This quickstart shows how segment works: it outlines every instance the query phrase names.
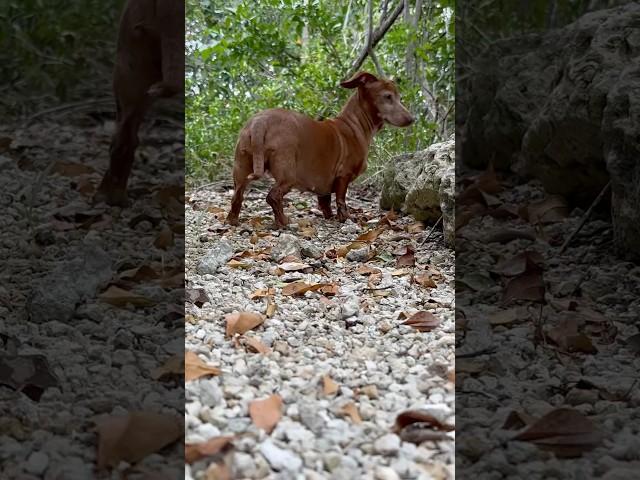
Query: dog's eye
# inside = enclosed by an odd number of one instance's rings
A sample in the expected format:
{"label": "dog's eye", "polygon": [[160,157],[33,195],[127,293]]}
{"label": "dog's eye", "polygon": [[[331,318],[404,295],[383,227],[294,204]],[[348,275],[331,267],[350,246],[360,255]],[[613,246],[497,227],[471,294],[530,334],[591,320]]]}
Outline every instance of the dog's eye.
{"label": "dog's eye", "polygon": [[391,99],[392,101],[392,94],[388,93],[384,95],[384,97],[385,99],[390,101]]}

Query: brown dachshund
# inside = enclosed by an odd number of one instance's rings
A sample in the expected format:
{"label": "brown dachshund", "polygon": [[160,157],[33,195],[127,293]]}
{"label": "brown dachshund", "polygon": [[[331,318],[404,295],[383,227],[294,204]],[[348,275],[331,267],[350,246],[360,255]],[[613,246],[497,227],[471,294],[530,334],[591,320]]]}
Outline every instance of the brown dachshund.
{"label": "brown dachshund", "polygon": [[116,129],[110,148],[110,163],[94,198],[95,202],[105,201],[109,204],[123,206],[127,204],[126,188],[138,143],[138,131],[146,112],[154,98],[171,96],[184,93],[184,29],[185,7],[184,0],[128,0],[121,15],[117,46],[116,62],[113,78],[113,86],[116,99]]}
{"label": "brown dachshund", "polygon": [[230,212],[227,218],[228,224],[237,225],[244,192],[248,184],[268,171],[275,180],[275,184],[265,199],[274,211],[276,225],[281,228],[289,222],[283,211],[283,198],[292,188],[317,194],[319,207],[325,218],[332,218],[331,194],[335,193],[339,221],[344,222],[349,216],[345,200],[348,185],[366,170],[368,150],[374,134],[382,128],[385,122],[398,127],[406,127],[413,123],[413,117],[401,102],[397,88],[393,82],[378,78],[371,73],[359,72],[350,79],[339,84],[344,88],[357,89],[336,118],[322,121],[316,121],[303,114],[282,109],[271,109],[258,113],[247,122],[240,133],[235,152],[234,179],[235,189]]}

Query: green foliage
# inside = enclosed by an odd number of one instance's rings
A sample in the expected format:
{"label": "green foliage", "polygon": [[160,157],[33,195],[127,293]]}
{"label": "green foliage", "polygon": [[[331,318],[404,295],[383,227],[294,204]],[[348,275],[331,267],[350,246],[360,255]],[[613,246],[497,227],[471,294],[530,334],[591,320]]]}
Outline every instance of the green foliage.
{"label": "green foliage", "polygon": [[[298,110],[317,118],[331,117],[337,114],[351,92],[338,87],[363,47],[367,26],[367,3],[363,0],[232,0],[187,0],[186,160],[188,177],[198,180],[211,179],[231,163],[237,135],[243,124],[258,110],[280,107]],[[452,18],[453,0],[421,2],[420,18],[415,27],[411,21],[416,14],[415,1],[409,2],[411,16],[405,19],[401,16],[374,50],[386,75],[401,79],[400,88],[404,103],[416,114],[418,122],[409,130],[386,128],[376,140],[370,156],[374,169],[397,152],[423,148],[437,139],[450,135],[453,126],[454,72],[454,23]],[[380,22],[383,2],[374,1],[374,30]],[[375,72],[375,66],[368,59],[361,68]],[[397,4],[389,0],[386,14]]]}
{"label": "green foliage", "polygon": [[5,86],[11,93],[0,98],[0,107],[8,113],[19,114],[25,113],[39,106],[63,101],[81,99],[86,92],[92,98],[103,91],[106,96],[110,91],[110,75],[114,53],[118,19],[123,0],[112,1],[94,0],[6,0],[0,3],[0,75]]}

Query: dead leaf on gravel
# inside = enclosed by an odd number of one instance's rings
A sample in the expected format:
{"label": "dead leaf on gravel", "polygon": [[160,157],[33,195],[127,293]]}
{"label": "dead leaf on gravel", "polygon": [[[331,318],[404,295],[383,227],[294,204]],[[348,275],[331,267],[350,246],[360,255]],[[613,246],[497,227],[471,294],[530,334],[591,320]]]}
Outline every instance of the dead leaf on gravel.
{"label": "dead leaf on gravel", "polygon": [[357,237],[355,242],[372,242],[378,238],[386,229],[385,226],[370,230],[364,233]]}
{"label": "dead leaf on gravel", "polygon": [[152,370],[151,377],[155,380],[164,381],[180,379],[181,381],[185,373],[185,356],[181,354],[172,355],[163,365]]}
{"label": "dead leaf on gravel", "polygon": [[269,354],[271,351],[271,349],[265,345],[256,337],[248,337],[244,339],[246,344],[250,350],[256,353],[265,354]]}
{"label": "dead leaf on gravel", "polygon": [[187,464],[191,464],[204,458],[217,455],[219,453],[229,446],[234,439],[234,436],[218,436],[201,443],[191,444],[185,444],[185,461]]}
{"label": "dead leaf on gravel", "polygon": [[425,224],[422,222],[416,222],[411,224],[406,227],[406,231],[409,233],[417,233],[421,232],[425,230]]}
{"label": "dead leaf on gravel", "polygon": [[417,423],[427,424],[434,429],[447,432],[456,430],[452,424],[443,423],[425,410],[415,409],[404,411],[398,415],[397,415],[393,429],[394,433],[400,433],[406,426]]}
{"label": "dead leaf on gravel", "polygon": [[264,289],[258,289],[253,292],[250,296],[250,299],[262,298],[272,296],[276,295],[275,294],[275,288],[268,288]]}
{"label": "dead leaf on gravel", "polygon": [[504,291],[503,298],[504,303],[514,300],[525,300],[537,302],[544,302],[545,292],[545,286],[542,272],[538,270],[531,270],[512,278],[507,284]]}
{"label": "dead leaf on gravel", "polygon": [[142,265],[135,268],[128,269],[123,271],[119,273],[119,279],[131,281],[136,282],[144,282],[157,279],[160,277],[160,273],[155,269],[148,265]]}
{"label": "dead leaf on gravel", "polygon": [[322,379],[323,385],[323,391],[324,395],[329,396],[333,395],[337,393],[339,389],[338,383],[331,379],[329,375],[323,375]]}
{"label": "dead leaf on gravel", "polygon": [[361,265],[354,271],[357,273],[363,275],[369,275],[374,274],[381,273],[381,270],[367,265]]}
{"label": "dead leaf on gravel", "polygon": [[242,312],[236,312],[225,315],[226,325],[226,335],[230,337],[236,334],[240,334],[241,335],[263,324],[265,319],[262,315],[252,312],[244,311]]}
{"label": "dead leaf on gravel", "polygon": [[195,380],[201,377],[210,375],[214,376],[218,376],[221,372],[219,368],[207,365],[204,361],[201,360],[195,352],[188,351],[185,352],[184,361],[185,381],[190,381]]}
{"label": "dead leaf on gravel", "polygon": [[268,298],[266,311],[264,315],[268,318],[271,318],[275,313],[277,309],[277,305]]}
{"label": "dead leaf on gravel", "polygon": [[413,276],[413,281],[423,287],[428,288],[436,288],[437,286],[436,282],[433,279],[429,274],[425,273],[417,275]]}
{"label": "dead leaf on gravel", "polygon": [[305,270],[310,268],[312,267],[308,264],[301,262],[284,262],[279,265],[280,270],[281,268],[285,272],[298,271]]}
{"label": "dead leaf on gravel", "polygon": [[411,271],[405,268],[399,268],[401,269],[397,269],[390,272],[390,275],[395,277],[396,276],[402,276],[407,275],[411,273]]}
{"label": "dead leaf on gravel", "polygon": [[530,314],[524,308],[518,307],[505,310],[501,310],[493,313],[489,316],[489,321],[491,325],[496,326],[502,326],[509,325],[516,322],[524,322],[530,320],[531,318]]}
{"label": "dead leaf on gravel", "polygon": [[551,451],[560,457],[577,457],[594,448],[602,442],[602,435],[596,428],[590,419],[577,410],[566,408],[558,408],[548,413],[531,425],[524,431],[514,437],[513,440],[531,442],[544,449]]}
{"label": "dead leaf on gravel", "polygon": [[204,289],[202,288],[186,288],[185,291],[186,301],[194,304],[200,309],[203,305],[203,304],[210,301]]}
{"label": "dead leaf on gravel", "polygon": [[347,402],[341,409],[341,413],[351,418],[351,420],[354,424],[358,424],[363,423],[357,407],[354,402]]}
{"label": "dead leaf on gravel", "polygon": [[411,247],[407,246],[406,249],[406,253],[405,253],[397,259],[396,266],[399,267],[411,267],[415,266],[415,251]]}
{"label": "dead leaf on gravel", "polygon": [[226,214],[226,210],[222,208],[214,206],[208,206],[206,209],[207,212],[213,214]]}
{"label": "dead leaf on gravel", "polygon": [[426,332],[431,331],[435,328],[439,326],[441,322],[437,317],[430,312],[426,311],[419,311],[412,316],[402,324],[410,326],[421,332]]}
{"label": "dead leaf on gravel", "polygon": [[501,429],[508,430],[519,430],[529,425],[533,424],[537,420],[533,417],[523,412],[512,410],[507,417]]}
{"label": "dead leaf on gravel", "polygon": [[131,305],[135,307],[145,307],[155,305],[155,301],[143,296],[112,285],[98,297],[102,301],[123,309],[128,305]]}
{"label": "dead leaf on gravel", "polygon": [[275,427],[281,418],[282,416],[282,399],[278,394],[273,394],[265,399],[250,401],[249,408],[249,414],[254,424],[259,428],[261,428],[269,434]]}
{"label": "dead leaf on gravel", "polygon": [[245,263],[235,259],[232,259],[228,261],[226,265],[231,268],[246,269],[248,269],[252,267],[252,265],[247,263]]}
{"label": "dead leaf on gravel", "polygon": [[154,241],[154,246],[160,249],[166,249],[174,245],[174,238],[173,231],[167,226],[165,226],[158,235]]}
{"label": "dead leaf on gravel", "polygon": [[97,468],[101,469],[118,466],[122,461],[133,464],[171,444],[184,435],[184,424],[183,420],[172,415],[148,412],[131,412],[126,415],[120,416],[102,416],[95,420],[98,439]]}
{"label": "dead leaf on gravel", "polygon": [[501,259],[496,265],[495,272],[505,276],[516,276],[521,274],[528,270],[542,270],[544,263],[544,258],[538,252],[530,251],[526,251],[515,255],[515,256]]}
{"label": "dead leaf on gravel", "polygon": [[526,209],[525,217],[531,224],[548,224],[562,221],[568,216],[569,212],[567,202],[563,197],[556,195],[552,195],[541,201],[530,204]]}
{"label": "dead leaf on gravel", "polygon": [[298,281],[287,284],[282,290],[282,294],[287,296],[296,295],[303,295],[309,291],[319,291],[326,295],[335,295],[338,290],[338,286],[334,284],[321,283],[313,284],[308,284],[302,281]]}

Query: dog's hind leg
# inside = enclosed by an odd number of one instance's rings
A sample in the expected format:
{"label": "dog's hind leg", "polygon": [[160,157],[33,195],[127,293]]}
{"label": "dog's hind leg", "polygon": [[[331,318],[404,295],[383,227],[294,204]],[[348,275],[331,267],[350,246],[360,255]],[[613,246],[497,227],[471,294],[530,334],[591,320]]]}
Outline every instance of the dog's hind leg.
{"label": "dog's hind leg", "polygon": [[253,171],[251,155],[244,152],[240,152],[236,151],[236,155],[233,173],[234,179],[234,194],[232,200],[231,209],[226,219],[227,223],[234,225],[238,225],[239,214],[241,209],[245,191],[247,187],[252,180],[251,173]]}

